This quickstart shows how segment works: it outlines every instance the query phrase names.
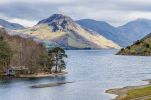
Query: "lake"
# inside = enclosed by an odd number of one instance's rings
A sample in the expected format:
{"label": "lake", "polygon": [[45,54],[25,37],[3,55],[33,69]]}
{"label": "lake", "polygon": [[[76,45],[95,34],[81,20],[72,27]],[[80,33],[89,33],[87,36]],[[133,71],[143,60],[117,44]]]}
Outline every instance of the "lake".
{"label": "lake", "polygon": [[[112,88],[123,87],[125,86],[140,85],[148,83],[141,80],[150,79],[151,79],[151,57],[135,56],[123,56],[113,55],[118,51],[116,50],[69,50],[68,52],[67,50],[68,58],[67,60],[66,58],[67,63],[67,67],[66,71],[69,73],[64,76],[60,77],[38,78],[40,79],[21,79],[23,80],[17,79],[4,81],[0,80],[0,100],[109,100],[115,97],[115,95],[105,94],[105,90]],[[74,83],[71,83],[60,86],[44,88],[39,88],[35,89],[29,87],[36,84],[50,83],[53,82],[61,82],[65,81],[70,81]]]}

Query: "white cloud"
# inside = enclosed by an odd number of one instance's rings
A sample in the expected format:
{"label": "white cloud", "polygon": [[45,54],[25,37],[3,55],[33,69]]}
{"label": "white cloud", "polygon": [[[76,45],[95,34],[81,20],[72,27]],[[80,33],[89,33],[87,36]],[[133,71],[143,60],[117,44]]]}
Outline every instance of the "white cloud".
{"label": "white cloud", "polygon": [[128,16],[130,19],[142,18],[146,18],[151,19],[151,12],[135,12],[131,14]]}
{"label": "white cloud", "polygon": [[14,23],[18,23],[26,27],[30,27],[35,25],[36,23],[37,25],[37,21],[33,21],[22,19],[14,18],[9,20],[7,20]]}

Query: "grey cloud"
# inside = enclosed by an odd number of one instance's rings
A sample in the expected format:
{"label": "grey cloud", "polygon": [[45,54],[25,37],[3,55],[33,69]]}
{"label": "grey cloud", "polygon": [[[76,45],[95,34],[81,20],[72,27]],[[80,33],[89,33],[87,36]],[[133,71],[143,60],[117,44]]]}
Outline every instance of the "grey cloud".
{"label": "grey cloud", "polygon": [[[35,2],[35,0],[27,0],[23,2],[18,2],[21,0],[14,0],[11,2],[13,0],[5,0],[8,2],[2,4],[0,0],[0,14],[4,15],[10,18],[17,18],[29,20],[37,20],[37,21],[50,16],[51,14],[56,13],[64,13],[74,18],[74,19],[89,18],[93,18],[99,20],[103,20],[108,21],[112,23],[119,23],[123,21],[121,20],[128,20],[128,15],[132,13],[139,12],[145,12],[150,13],[151,9],[151,2],[144,3],[142,2],[146,0],[103,0],[61,0],[56,2],[55,0],[38,0],[38,2]],[[116,20],[120,18],[122,19],[120,20]]]}
{"label": "grey cloud", "polygon": [[10,4],[0,5],[0,13],[5,15],[9,17],[21,18],[33,20],[34,19],[41,19],[47,16],[51,16],[49,15],[51,14],[58,11],[57,7],[58,7],[57,5],[45,4],[39,4],[41,3],[37,4],[23,3],[12,3],[14,4]]}

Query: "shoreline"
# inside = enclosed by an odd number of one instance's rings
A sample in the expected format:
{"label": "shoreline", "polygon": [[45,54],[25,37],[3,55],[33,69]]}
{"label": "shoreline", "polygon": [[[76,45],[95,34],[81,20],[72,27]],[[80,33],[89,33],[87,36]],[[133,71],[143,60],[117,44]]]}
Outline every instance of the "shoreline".
{"label": "shoreline", "polygon": [[4,78],[8,79],[6,78],[10,79],[9,78],[11,79],[14,78],[18,78],[22,79],[23,78],[41,78],[50,77],[63,76],[69,73],[67,72],[61,71],[63,72],[57,73],[43,73],[29,74],[24,74],[17,76],[13,76],[1,75],[0,78],[4,79],[2,78],[6,79]]}
{"label": "shoreline", "polygon": [[[143,81],[147,81],[149,83],[145,85],[140,85],[140,86],[127,86],[122,88],[114,88],[114,89],[109,89],[104,92],[110,94],[116,95],[116,97],[114,99],[111,100],[123,100],[123,98],[126,97],[129,90],[134,90],[134,89],[141,89],[141,88],[145,88],[145,87],[151,86],[151,79],[143,80]],[[139,96],[138,99],[133,99],[133,100],[142,100],[142,99],[139,99]],[[144,100],[144,99],[143,100]]]}
{"label": "shoreline", "polygon": [[27,75],[21,75],[17,77],[19,78],[38,78],[51,77],[62,76],[68,73],[69,72],[63,72],[59,73],[54,73],[48,74],[44,73],[40,73]]}

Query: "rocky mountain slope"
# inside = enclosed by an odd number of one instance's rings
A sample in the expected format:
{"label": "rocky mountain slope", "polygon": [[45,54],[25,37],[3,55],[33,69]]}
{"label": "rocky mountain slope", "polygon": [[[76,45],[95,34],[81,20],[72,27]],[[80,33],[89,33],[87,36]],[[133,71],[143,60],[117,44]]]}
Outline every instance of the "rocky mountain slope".
{"label": "rocky mountain slope", "polygon": [[33,27],[21,30],[15,31],[17,32],[28,35],[35,38],[40,41],[44,42],[47,46],[59,46],[63,47],[67,49],[93,49],[110,48],[119,48],[119,46],[115,43],[110,40],[109,40],[97,33],[87,29],[81,26],[74,21],[69,17],[61,14],[55,14],[51,16],[50,17],[40,21],[38,24]]}

